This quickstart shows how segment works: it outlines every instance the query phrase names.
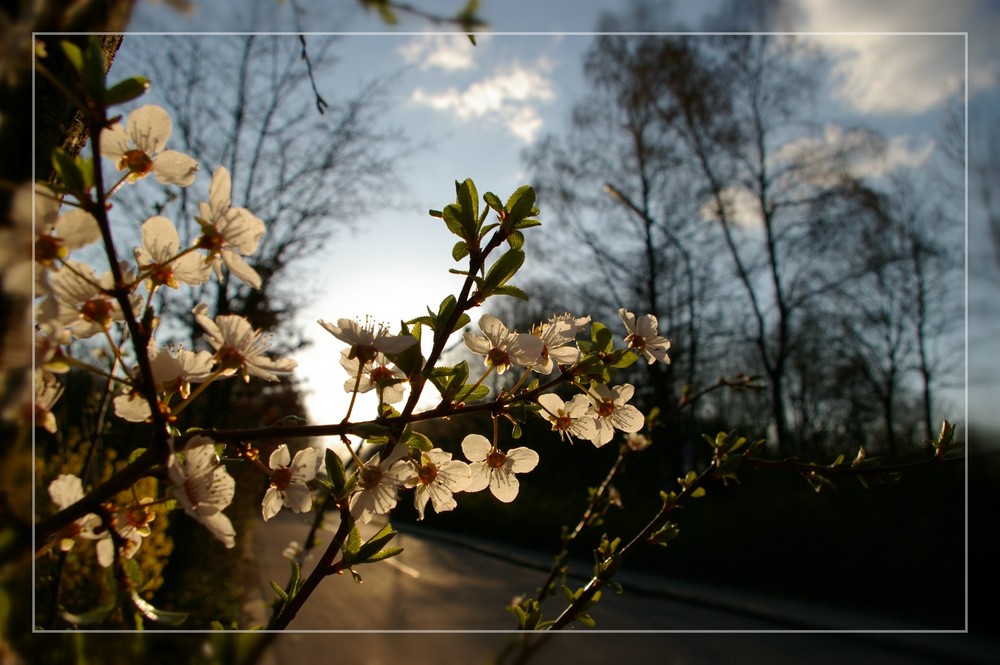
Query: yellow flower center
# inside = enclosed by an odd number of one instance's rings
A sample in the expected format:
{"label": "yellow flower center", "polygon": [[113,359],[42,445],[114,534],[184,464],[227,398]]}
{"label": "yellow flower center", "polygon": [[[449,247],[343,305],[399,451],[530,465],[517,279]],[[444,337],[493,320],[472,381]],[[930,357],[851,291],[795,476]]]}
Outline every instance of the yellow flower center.
{"label": "yellow flower center", "polygon": [[487,454],[486,463],[490,468],[499,469],[503,469],[506,459],[506,455],[502,452],[498,450],[493,450]]}
{"label": "yellow flower center", "polygon": [[143,150],[134,149],[124,153],[118,163],[119,170],[129,170],[129,181],[135,181],[144,177],[153,171],[153,161]]}
{"label": "yellow flower center", "polygon": [[378,384],[382,382],[391,380],[395,378],[391,369],[383,366],[379,366],[372,369],[370,376],[372,382]]}
{"label": "yellow flower center", "polygon": [[69,252],[61,238],[57,238],[50,235],[44,235],[37,238],[35,244],[35,261],[40,264],[50,266],[58,259],[65,259]]}
{"label": "yellow flower center", "polygon": [[88,300],[80,309],[81,316],[85,319],[96,323],[102,327],[107,328],[111,321],[111,317],[112,305],[107,299],[98,297]]}
{"label": "yellow flower center", "polygon": [[286,490],[291,481],[292,473],[291,469],[286,467],[282,467],[273,471],[271,477],[271,485],[280,491]]}
{"label": "yellow flower center", "polygon": [[487,364],[492,367],[496,367],[499,370],[507,368],[510,364],[510,358],[506,351],[497,348],[493,348],[487,353],[486,358]]}
{"label": "yellow flower center", "polygon": [[610,416],[614,412],[615,408],[613,402],[610,400],[602,400],[597,406],[596,410],[599,416],[603,418]]}
{"label": "yellow flower center", "polygon": [[149,278],[154,285],[165,285],[174,288],[179,288],[179,283],[173,271],[169,265],[155,264],[150,269]]}
{"label": "yellow flower center", "polygon": [[381,468],[364,466],[360,472],[360,482],[362,489],[371,489],[378,486],[382,482],[383,474]]}
{"label": "yellow flower center", "polygon": [[437,479],[438,472],[434,464],[428,461],[426,464],[420,467],[417,472],[419,481],[424,485],[429,485]]}
{"label": "yellow flower center", "polygon": [[226,344],[216,352],[216,357],[222,368],[229,370],[241,368],[246,363],[246,358],[236,349]]}

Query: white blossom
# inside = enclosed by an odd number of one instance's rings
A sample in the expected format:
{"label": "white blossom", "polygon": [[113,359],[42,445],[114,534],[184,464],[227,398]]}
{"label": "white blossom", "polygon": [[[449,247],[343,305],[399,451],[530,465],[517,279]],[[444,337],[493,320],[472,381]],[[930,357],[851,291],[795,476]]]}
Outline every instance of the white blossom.
{"label": "white blossom", "polygon": [[[110,328],[113,322],[122,321],[124,317],[118,300],[108,294],[114,287],[114,279],[110,270],[98,277],[91,266],[74,260],[67,260],[62,269],[53,272],[50,279],[52,293],[42,301],[36,319],[43,332],[55,333],[63,328],[68,329],[76,338],[87,338]],[[142,295],[134,292],[129,299],[134,313],[140,311],[142,304]],[[126,282],[132,275],[124,274]]]}
{"label": "white blossom", "polygon": [[[350,378],[345,381],[344,388],[346,392],[351,393],[357,388],[358,393],[365,393],[377,389],[382,402],[388,404],[394,404],[402,400],[405,391],[406,375],[399,369],[391,364],[384,354],[378,352],[372,360],[362,366],[358,358],[350,358],[350,350],[346,349],[341,352],[340,364],[347,372]],[[358,378],[359,370],[361,373],[360,382]]]}
{"label": "white blossom", "polygon": [[603,383],[593,387],[589,393],[594,412],[597,416],[596,423],[597,430],[591,441],[599,448],[612,440],[615,429],[627,433],[638,432],[644,424],[644,417],[640,411],[630,404],[626,404],[634,394],[634,387],[630,384],[625,384],[612,388]]}
{"label": "white blossom", "polygon": [[540,339],[543,344],[538,361],[530,365],[531,369],[540,374],[550,375],[556,365],[571,366],[578,362],[581,354],[575,343],[577,334],[590,321],[590,317],[575,317],[567,313],[563,315],[553,316],[549,321],[532,328],[530,333]]}
{"label": "white blossom", "polygon": [[348,358],[357,358],[364,362],[370,362],[378,353],[389,354],[397,354],[413,346],[417,341],[415,337],[408,335],[391,335],[385,326],[380,325],[377,330],[372,322],[368,321],[363,325],[354,319],[340,318],[336,325],[326,322],[322,319],[318,320],[319,324],[338,339],[349,345]]}
{"label": "white blossom", "polygon": [[201,254],[189,253],[180,256],[180,240],[179,235],[173,223],[165,217],[156,216],[148,219],[142,224],[142,247],[135,250],[136,259],[141,272],[147,274],[150,282],[154,285],[164,285],[178,289],[180,281],[191,285],[201,284],[209,278],[210,267]]}
{"label": "white blossom", "polygon": [[462,451],[470,462],[470,481],[463,491],[470,492],[479,491],[488,487],[493,495],[502,502],[509,503],[517,496],[519,489],[519,482],[514,474],[530,472],[538,465],[539,457],[535,451],[525,447],[514,448],[505,453],[495,449],[486,437],[476,434],[469,434],[462,441]]}
{"label": "white blossom", "polygon": [[207,305],[201,304],[192,309],[197,321],[206,332],[206,338],[215,350],[215,357],[223,369],[225,375],[231,375],[239,371],[247,383],[251,375],[270,381],[279,381],[277,373],[287,373],[295,369],[297,363],[291,359],[274,360],[265,355],[271,344],[271,338],[264,336],[262,331],[253,329],[248,320],[238,315],[218,315],[214,320],[207,316]]}
{"label": "white blossom", "polygon": [[552,423],[552,431],[558,431],[561,439],[572,443],[574,437],[591,440],[595,437],[597,432],[596,421],[591,402],[585,395],[579,394],[574,396],[569,402],[565,402],[557,395],[553,393],[546,393],[538,396],[537,401],[542,407],[539,415]]}
{"label": "white blossom", "polygon": [[398,444],[387,459],[381,461],[381,453],[376,453],[359,469],[358,485],[362,490],[352,495],[350,503],[350,511],[355,520],[363,524],[368,523],[374,515],[387,515],[397,503],[398,490],[411,476],[408,465],[404,464],[396,466],[396,462],[406,455],[406,446]]}
{"label": "white blossom", "polygon": [[452,454],[439,449],[433,449],[421,454],[420,462],[416,463],[411,460],[400,460],[391,467],[395,474],[402,477],[405,484],[416,487],[414,501],[418,514],[418,519],[423,520],[426,503],[430,500],[435,511],[439,513],[454,509],[457,505],[452,493],[464,490],[471,480],[471,472],[468,464],[452,459]]}
{"label": "white blossom", "polygon": [[619,310],[619,314],[629,333],[625,340],[629,348],[642,354],[650,365],[658,360],[666,364],[670,362],[667,352],[671,345],[670,341],[658,335],[658,323],[656,317],[650,314],[643,315],[637,319],[633,313],[623,308]]}
{"label": "white blossom", "polygon": [[497,374],[502,374],[512,366],[528,367],[538,363],[544,346],[542,339],[533,335],[510,330],[496,317],[486,313],[480,320],[479,325],[485,336],[478,336],[468,332],[463,336],[466,346],[475,353],[485,356],[484,361],[485,366],[496,368]]}
{"label": "white blossom", "polygon": [[280,444],[270,457],[269,464],[272,471],[270,485],[262,501],[262,512],[265,522],[275,516],[280,510],[284,506],[297,513],[308,512],[312,507],[311,493],[307,484],[315,478],[322,461],[315,448],[308,447],[298,451],[293,460],[286,444]]}
{"label": "white blossom", "polygon": [[188,186],[194,182],[198,166],[197,161],[185,154],[172,150],[163,149],[172,132],[172,122],[167,112],[161,107],[154,105],[146,105],[130,112],[125,128],[119,122],[102,131],[100,138],[102,155],[113,160],[119,170],[127,170],[129,182],[135,182],[153,172],[161,183]]}
{"label": "white blossom", "polygon": [[[167,396],[178,394],[182,398],[186,398],[190,393],[190,384],[204,381],[211,375],[214,359],[213,355],[207,351],[194,352],[178,347],[173,347],[160,351],[153,341],[148,347],[149,359],[155,385],[158,393]],[[114,398],[115,414],[129,422],[144,422],[152,416],[149,404],[145,397],[137,391],[131,390]]]}
{"label": "white blossom", "polygon": [[261,287],[261,276],[242,258],[255,253],[266,230],[264,223],[245,208],[231,206],[231,178],[226,167],[220,167],[214,172],[209,193],[209,203],[199,202],[199,218],[202,234],[197,243],[198,247],[208,250],[208,260],[221,280],[222,275],[221,264],[225,264],[229,270],[245,283],[256,289]]}
{"label": "white blossom", "polygon": [[[61,474],[48,485],[48,494],[58,510],[62,510],[80,501],[84,496],[82,481],[78,476],[70,474]],[[107,531],[98,536],[96,531],[101,525],[101,520],[96,514],[88,513],[60,531],[60,550],[65,551],[71,550],[77,537],[81,537],[94,540],[109,537]]]}
{"label": "white blossom", "polygon": [[182,455],[174,452],[171,438],[171,453],[168,459],[168,473],[171,483],[171,491],[187,514],[204,525],[227,548],[235,547],[235,532],[230,519],[221,511],[232,502],[235,491],[235,481],[221,464],[215,451],[214,440],[201,435],[195,435],[187,442]]}

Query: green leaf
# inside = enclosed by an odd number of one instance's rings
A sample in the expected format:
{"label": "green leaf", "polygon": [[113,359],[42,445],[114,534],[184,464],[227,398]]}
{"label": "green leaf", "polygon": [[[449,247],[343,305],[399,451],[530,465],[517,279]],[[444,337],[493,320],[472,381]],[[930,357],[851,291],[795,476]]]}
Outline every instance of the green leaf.
{"label": "green leaf", "polygon": [[137,98],[146,93],[150,87],[150,81],[146,78],[142,76],[134,76],[121,81],[107,89],[105,96],[105,100],[107,105],[121,104]]}
{"label": "green leaf", "polygon": [[395,14],[385,2],[380,2],[377,7],[378,12],[383,21],[388,25],[397,25],[398,20]]}
{"label": "green leaf", "polygon": [[431,450],[433,448],[433,444],[428,437],[418,432],[411,432],[409,437],[406,439],[405,443],[407,447],[417,449],[424,452]]}
{"label": "green leaf", "polygon": [[464,241],[458,241],[453,247],[452,252],[452,256],[455,261],[459,261],[463,258],[469,254],[468,244]]}
{"label": "green leaf", "polygon": [[146,448],[142,447],[136,449],[131,452],[128,458],[128,463],[131,464],[143,454],[146,452]]}
{"label": "green leaf", "polygon": [[452,327],[448,334],[450,334],[466,326],[471,322],[471,317],[466,313],[460,314],[460,316]]}
{"label": "green leaf", "polygon": [[361,537],[356,525],[352,527],[347,539],[347,540],[342,547],[342,553],[345,560],[351,560],[359,551],[361,544]]}
{"label": "green leaf", "polygon": [[808,474],[804,473],[803,476],[817,494],[824,491],[832,491],[836,490],[835,484],[827,478],[819,474],[813,472]]}
{"label": "green leaf", "polygon": [[399,334],[401,336],[413,337],[416,341],[404,350],[398,353],[393,353],[385,354],[387,358],[409,378],[413,377],[417,373],[422,369],[424,360],[421,351],[419,339],[416,335],[411,334],[405,322],[401,322],[401,330]]}
{"label": "green leaf", "polygon": [[529,296],[524,291],[517,287],[512,285],[505,285],[498,288],[493,291],[493,295],[504,295],[514,297],[524,301],[529,301]]}
{"label": "green leaf", "polygon": [[631,351],[623,350],[615,361],[612,366],[617,369],[623,369],[628,367],[635,363],[640,357]]}
{"label": "green leaf", "polygon": [[345,468],[342,459],[332,449],[327,448],[325,452],[325,465],[327,474],[334,489],[334,493],[340,497],[346,485],[347,480]]}
{"label": "green leaf", "polygon": [[486,275],[485,279],[485,283],[489,286],[491,291],[505,284],[520,268],[523,264],[525,259],[525,254],[523,250],[519,249],[511,249],[506,252],[491,266]]}
{"label": "green leaf", "polygon": [[52,156],[52,161],[54,169],[56,173],[69,192],[75,193],[84,191],[85,187],[85,178],[78,162],[61,148],[58,146],[53,149]]}
{"label": "green leaf", "polygon": [[513,231],[507,236],[507,241],[509,245],[512,249],[519,249],[523,247],[524,241],[524,235],[519,231]]}
{"label": "green leaf", "polygon": [[275,592],[278,597],[283,603],[287,603],[289,599],[288,595],[285,591],[279,584],[272,580],[270,582],[271,587]]}
{"label": "green leaf", "polygon": [[613,333],[605,326],[601,323],[596,321],[591,324],[591,337],[594,344],[594,352],[601,353],[610,353],[613,348]]}
{"label": "green leaf", "polygon": [[472,179],[467,179],[457,187],[457,202],[463,211],[463,216],[467,221],[471,221],[473,230],[476,226],[479,215],[478,202],[478,193]]}
{"label": "green leaf", "polygon": [[516,190],[510,197],[505,206],[508,216],[507,218],[510,223],[515,224],[531,215],[533,210],[536,197],[535,192],[531,186],[527,185],[523,185]]}
{"label": "green leaf", "polygon": [[84,88],[88,95],[101,104],[105,104],[105,57],[100,39],[97,35],[93,35],[88,38],[87,46],[83,52],[82,68],[80,72]]}
{"label": "green leaf", "polygon": [[66,40],[62,40],[60,45],[64,54],[77,73],[82,75],[83,67],[83,51],[75,44]]}
{"label": "green leaf", "polygon": [[584,625],[589,628],[593,628],[596,626],[596,622],[589,614],[584,613],[577,615],[576,620],[577,620]]}
{"label": "green leaf", "polygon": [[403,552],[403,547],[391,547],[380,551],[370,556],[365,561],[361,561],[358,563],[371,563],[387,559],[398,555]]}
{"label": "green leaf", "polygon": [[487,205],[498,213],[504,210],[504,206],[498,197],[492,192],[487,192],[482,196]]}
{"label": "green leaf", "polygon": [[[470,385],[465,385],[459,393],[463,396],[463,403],[470,403],[478,401],[486,397],[489,393],[489,388],[481,385],[474,388]],[[471,392],[467,392],[470,390],[471,388]]]}
{"label": "green leaf", "polygon": [[461,208],[455,204],[450,204],[443,209],[442,217],[446,224],[448,229],[455,235],[467,241],[475,238],[474,234],[470,235],[463,225],[463,216]]}

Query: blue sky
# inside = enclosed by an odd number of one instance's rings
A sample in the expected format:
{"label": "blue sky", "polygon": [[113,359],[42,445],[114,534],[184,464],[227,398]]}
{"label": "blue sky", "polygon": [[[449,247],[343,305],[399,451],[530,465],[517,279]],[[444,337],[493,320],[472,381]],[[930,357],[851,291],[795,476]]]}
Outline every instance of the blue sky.
{"label": "blue sky", "polygon": [[[405,17],[397,28],[388,30],[376,16],[364,13],[352,2],[320,7],[301,1],[307,13],[304,30],[375,34],[346,34],[337,49],[343,62],[332,78],[320,78],[320,90],[351,91],[377,75],[401,72],[385,125],[401,128],[411,139],[435,145],[401,165],[407,192],[404,206],[366,220],[355,234],[338,237],[314,267],[327,295],[312,302],[302,317],[317,344],[298,358],[313,395],[309,406],[316,421],[340,420],[347,403],[343,373],[336,361],[341,345],[311,321],[370,316],[385,322],[414,317],[458,287],[457,278],[448,274],[452,237],[425,213],[453,200],[453,180],[473,177],[481,191],[492,190],[503,198],[527,179],[520,152],[545,132],[559,129],[581,90],[581,57],[591,38],[567,33],[594,31],[602,11],[620,11],[627,3],[604,1],[495,2],[483,0],[480,12],[495,33],[535,32],[551,34],[482,34],[474,49],[463,36],[415,34],[428,31],[427,22]],[[823,110],[840,125],[862,120],[895,140],[893,157],[904,163],[929,150],[940,103],[964,76],[965,40],[962,36],[826,35],[814,38],[837,62]],[[876,4],[857,0],[803,0],[791,3],[776,29],[814,32],[867,31],[969,31],[969,92],[973,105],[996,99],[999,62],[989,37],[1000,32],[1000,9],[988,2],[889,1]],[[1000,330],[1000,305],[991,289],[1000,277],[986,231],[972,206],[970,224],[970,408],[973,419],[1000,399],[992,375],[1000,369],[997,334]],[[227,3],[198,3],[192,17],[183,18],[161,4],[140,3],[131,26],[140,31],[296,31],[288,5],[271,2],[260,3],[260,11],[235,17]],[[722,3],[674,3],[673,19],[697,29]],[[457,10],[463,2],[415,2],[443,14]]]}

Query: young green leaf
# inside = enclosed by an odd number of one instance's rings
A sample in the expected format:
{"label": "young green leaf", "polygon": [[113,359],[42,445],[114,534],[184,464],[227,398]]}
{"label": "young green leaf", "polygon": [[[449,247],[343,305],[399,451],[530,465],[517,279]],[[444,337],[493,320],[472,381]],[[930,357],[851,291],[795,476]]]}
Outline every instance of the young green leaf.
{"label": "young green leaf", "polygon": [[141,76],[133,76],[117,83],[106,90],[105,100],[108,106],[112,105],[125,103],[134,100],[147,92],[151,85],[148,78]]}
{"label": "young green leaf", "polygon": [[531,186],[527,185],[523,185],[516,190],[510,197],[505,206],[509,220],[515,224],[531,215],[533,210],[536,197],[535,192]]}
{"label": "young green leaf", "polygon": [[519,249],[511,249],[506,252],[491,266],[486,275],[485,282],[489,287],[491,291],[505,284],[520,268],[523,264],[525,259],[525,254],[523,250]]}

